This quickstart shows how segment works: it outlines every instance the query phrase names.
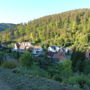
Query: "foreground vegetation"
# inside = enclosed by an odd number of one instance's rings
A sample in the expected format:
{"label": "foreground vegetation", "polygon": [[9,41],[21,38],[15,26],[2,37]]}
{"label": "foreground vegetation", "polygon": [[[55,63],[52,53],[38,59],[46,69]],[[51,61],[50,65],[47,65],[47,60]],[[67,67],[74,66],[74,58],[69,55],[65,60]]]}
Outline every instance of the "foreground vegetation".
{"label": "foreground vegetation", "polygon": [[[60,83],[56,81],[40,77],[35,77],[31,75],[17,73],[19,74],[16,73],[13,73],[12,70],[0,68],[0,89],[2,90],[79,90],[77,88],[73,88],[70,86],[63,84]],[[4,85],[4,89],[2,89],[1,84],[3,84]],[[7,88],[5,89],[6,86],[9,86],[11,88],[9,89]],[[4,82],[1,82],[2,81]]]}
{"label": "foreground vegetation", "polygon": [[14,57],[18,60],[15,62],[10,62],[6,61],[2,62],[2,61],[0,58],[1,63],[1,67],[5,68],[12,69],[12,70],[14,73],[18,73],[30,75],[36,77],[42,77],[58,81],[63,84],[66,84],[71,86],[72,87],[82,90],[89,90],[90,88],[90,79],[89,81],[90,75],[90,62],[86,60],[84,60],[81,62],[79,61],[75,64],[73,64],[74,60],[73,58],[74,58],[77,56],[73,57],[73,55],[71,60],[66,60],[62,62],[64,63],[53,63],[52,60],[47,58],[46,56],[38,57],[33,56],[31,52],[26,52],[22,54],[19,55],[19,57],[17,53],[12,53],[10,54],[15,56]]}

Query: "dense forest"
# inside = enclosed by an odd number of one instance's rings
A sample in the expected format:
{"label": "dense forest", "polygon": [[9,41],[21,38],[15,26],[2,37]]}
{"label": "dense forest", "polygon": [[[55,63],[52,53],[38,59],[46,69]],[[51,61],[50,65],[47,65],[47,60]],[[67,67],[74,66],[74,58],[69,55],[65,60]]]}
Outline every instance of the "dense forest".
{"label": "dense forest", "polygon": [[0,31],[2,31],[8,28],[10,28],[14,26],[15,26],[15,24],[7,23],[0,23]]}
{"label": "dense forest", "polygon": [[49,45],[57,45],[62,46],[62,45],[66,46],[70,46],[72,45],[77,47],[82,46],[82,48],[86,46],[86,47],[90,45],[90,9],[77,9],[79,10],[74,10],[66,12],[65,12],[58,14],[48,16],[39,18],[39,19],[34,20],[24,24],[20,24],[14,27],[8,29],[0,33],[0,40],[4,42],[13,41],[21,42],[22,41],[28,41],[35,42],[41,45],[46,48]]}

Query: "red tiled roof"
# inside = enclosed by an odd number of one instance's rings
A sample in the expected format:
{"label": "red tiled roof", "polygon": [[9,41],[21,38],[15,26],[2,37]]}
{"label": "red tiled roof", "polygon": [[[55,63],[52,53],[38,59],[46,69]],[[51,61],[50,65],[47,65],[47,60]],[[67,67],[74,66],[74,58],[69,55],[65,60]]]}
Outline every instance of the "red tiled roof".
{"label": "red tiled roof", "polygon": [[46,55],[49,56],[54,57],[52,56],[56,53],[52,52],[47,52]]}
{"label": "red tiled roof", "polygon": [[53,58],[60,59],[60,60],[64,60],[66,58],[63,52],[59,52],[55,54],[54,54]]}
{"label": "red tiled roof", "polygon": [[35,49],[39,49],[43,47],[40,46],[34,46]]}

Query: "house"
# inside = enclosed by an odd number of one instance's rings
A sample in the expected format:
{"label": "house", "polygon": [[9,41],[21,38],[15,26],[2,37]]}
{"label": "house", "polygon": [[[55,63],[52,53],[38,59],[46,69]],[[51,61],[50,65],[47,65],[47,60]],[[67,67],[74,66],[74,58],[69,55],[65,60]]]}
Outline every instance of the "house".
{"label": "house", "polygon": [[55,53],[56,52],[47,52],[46,54],[48,58],[52,58]]}
{"label": "house", "polygon": [[23,42],[18,44],[20,45],[19,49],[21,49],[28,50],[30,46],[31,48],[32,46],[30,42]]}
{"label": "house", "polygon": [[65,48],[63,48],[61,47],[58,52],[61,52],[65,53]]}
{"label": "house", "polygon": [[32,46],[30,42],[20,42],[22,43],[17,43],[15,44],[13,49],[11,50],[13,51],[20,52],[24,52],[25,50],[29,50]]}
{"label": "house", "polygon": [[90,48],[88,48],[88,49],[85,53],[85,55],[86,59],[90,60]]}
{"label": "house", "polygon": [[73,49],[71,48],[65,48],[65,52],[67,55],[71,55],[73,53]]}
{"label": "house", "polygon": [[34,46],[32,52],[35,56],[38,56],[43,55],[43,48],[40,46]]}
{"label": "house", "polygon": [[58,47],[60,46],[50,46],[52,47],[48,47],[48,52],[58,52],[60,48]]}
{"label": "house", "polygon": [[48,48],[48,51],[46,55],[47,55],[47,57],[52,59],[54,63],[55,62],[61,62],[66,59],[71,59],[71,56],[73,52],[73,49],[71,48],[61,48],[63,47],[59,48],[58,46],[52,46]]}
{"label": "house", "polygon": [[66,59],[65,53],[63,52],[58,52],[54,54],[52,58],[53,58],[53,62],[58,63],[56,62],[61,62]]}
{"label": "house", "polygon": [[17,50],[18,48],[19,50],[20,45],[21,44],[17,43],[15,44],[13,49]]}
{"label": "house", "polygon": [[32,55],[38,56],[43,55],[43,48],[40,46],[32,46],[30,42],[24,42],[20,43],[17,43],[15,44],[13,49],[11,50],[13,51],[21,53],[25,52],[27,50],[32,52],[34,54]]}
{"label": "house", "polygon": [[64,48],[60,48],[57,46],[52,46],[48,48],[48,50],[47,54],[46,54],[48,58],[51,58],[54,63],[60,62],[64,60],[65,58],[66,60],[65,53],[65,49]]}

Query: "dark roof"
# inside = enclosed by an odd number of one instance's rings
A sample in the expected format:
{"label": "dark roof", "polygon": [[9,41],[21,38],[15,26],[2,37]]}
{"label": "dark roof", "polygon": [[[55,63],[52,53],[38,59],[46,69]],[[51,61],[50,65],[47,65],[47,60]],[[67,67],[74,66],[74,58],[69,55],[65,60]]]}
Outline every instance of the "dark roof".
{"label": "dark roof", "polygon": [[47,52],[46,55],[49,56],[54,57],[52,56],[56,53],[52,52]]}

